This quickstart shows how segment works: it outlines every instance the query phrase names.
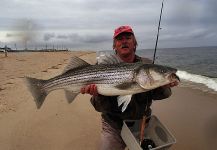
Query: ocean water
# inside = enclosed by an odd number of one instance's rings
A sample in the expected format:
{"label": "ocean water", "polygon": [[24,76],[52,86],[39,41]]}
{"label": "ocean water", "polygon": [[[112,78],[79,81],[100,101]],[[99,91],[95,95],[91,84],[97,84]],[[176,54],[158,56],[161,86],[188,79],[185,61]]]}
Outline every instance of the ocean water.
{"label": "ocean water", "polygon": [[[216,94],[217,94],[217,47],[191,47],[189,48],[171,48],[157,49],[156,55],[155,64],[165,65],[173,67],[178,69],[177,75],[180,77],[181,81],[181,86],[185,86],[198,89]],[[137,55],[148,58],[153,59],[154,51],[153,49],[146,49],[142,50],[138,50],[136,51]],[[111,49],[110,51],[102,51],[98,52],[98,56],[102,54],[103,53],[112,53]]]}

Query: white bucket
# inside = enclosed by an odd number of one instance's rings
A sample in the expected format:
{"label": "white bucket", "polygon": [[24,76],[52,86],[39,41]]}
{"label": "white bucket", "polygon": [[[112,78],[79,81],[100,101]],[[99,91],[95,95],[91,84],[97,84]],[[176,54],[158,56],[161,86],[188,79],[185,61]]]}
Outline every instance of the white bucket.
{"label": "white bucket", "polygon": [[[150,150],[165,150],[170,148],[176,141],[174,137],[169,131],[160,121],[157,117],[153,115],[150,120],[148,125],[149,126],[145,128],[144,134],[144,138],[146,139],[150,139],[154,142],[156,146],[155,148],[151,148]],[[125,120],[122,129],[121,134],[122,138],[126,144],[129,150],[142,150],[142,148],[139,144],[140,128],[140,121],[138,120]],[[130,123],[131,122],[135,122],[132,127],[128,127],[126,123]]]}

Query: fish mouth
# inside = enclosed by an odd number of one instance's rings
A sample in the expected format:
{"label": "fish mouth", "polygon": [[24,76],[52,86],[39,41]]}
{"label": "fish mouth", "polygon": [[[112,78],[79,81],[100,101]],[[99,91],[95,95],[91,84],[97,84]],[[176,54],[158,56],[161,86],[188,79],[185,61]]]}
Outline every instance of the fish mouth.
{"label": "fish mouth", "polygon": [[169,75],[169,79],[172,81],[176,81],[180,82],[180,78],[174,73],[172,73]]}

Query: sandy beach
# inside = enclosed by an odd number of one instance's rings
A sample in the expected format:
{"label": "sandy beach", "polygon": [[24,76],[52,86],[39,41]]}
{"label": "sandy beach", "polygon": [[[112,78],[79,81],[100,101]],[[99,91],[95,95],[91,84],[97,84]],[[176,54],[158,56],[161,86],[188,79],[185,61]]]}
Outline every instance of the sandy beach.
{"label": "sandy beach", "polygon": [[[25,76],[29,76],[43,79],[47,79],[55,76],[61,73],[73,55],[77,56],[92,64],[95,64],[96,52],[79,52],[36,52],[8,53],[8,57],[4,57],[4,53],[0,53],[0,149],[5,150],[73,150],[94,150],[98,149],[99,145],[101,125],[100,122],[100,113],[96,112],[89,102],[90,95],[78,95],[72,104],[67,104],[63,89],[50,93],[46,99],[41,109],[37,110],[34,101],[23,80]],[[171,132],[175,137],[178,142],[170,148],[176,150],[198,150],[215,149],[217,145],[217,94],[213,94],[194,89],[180,86],[173,88],[173,95],[168,99],[160,101],[154,101],[152,106],[153,114],[157,116],[161,121]]]}

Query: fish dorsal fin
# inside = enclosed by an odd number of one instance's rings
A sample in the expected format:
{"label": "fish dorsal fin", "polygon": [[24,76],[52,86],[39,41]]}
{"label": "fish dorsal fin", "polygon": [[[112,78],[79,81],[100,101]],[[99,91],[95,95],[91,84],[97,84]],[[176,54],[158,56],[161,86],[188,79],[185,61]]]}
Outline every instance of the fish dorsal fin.
{"label": "fish dorsal fin", "polygon": [[97,57],[97,60],[98,64],[116,64],[124,62],[117,56],[113,54],[101,54],[101,55]]}
{"label": "fish dorsal fin", "polygon": [[78,57],[74,56],[72,57],[71,58],[71,59],[69,63],[65,68],[63,72],[64,73],[70,70],[80,67],[89,66],[90,64]]}

